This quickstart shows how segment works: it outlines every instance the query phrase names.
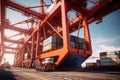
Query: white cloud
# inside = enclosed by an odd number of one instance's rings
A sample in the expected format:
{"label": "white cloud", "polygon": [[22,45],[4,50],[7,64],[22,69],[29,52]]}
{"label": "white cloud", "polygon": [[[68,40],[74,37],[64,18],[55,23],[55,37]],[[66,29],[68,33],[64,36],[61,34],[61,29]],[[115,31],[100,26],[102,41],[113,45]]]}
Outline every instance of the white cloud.
{"label": "white cloud", "polygon": [[120,52],[120,47],[110,46],[109,46],[102,44],[103,45],[99,45],[98,48],[93,50],[93,52],[92,56],[97,57],[99,57],[99,53],[102,52],[107,52],[118,51],[119,50]]}
{"label": "white cloud", "polygon": [[94,38],[92,41],[95,43],[105,43],[117,41],[119,40],[120,42],[120,37],[114,37],[110,38],[98,37],[99,38]]}
{"label": "white cloud", "polygon": [[98,46],[101,48],[97,51],[107,51],[108,52],[120,50],[120,47],[109,46],[103,45]]}

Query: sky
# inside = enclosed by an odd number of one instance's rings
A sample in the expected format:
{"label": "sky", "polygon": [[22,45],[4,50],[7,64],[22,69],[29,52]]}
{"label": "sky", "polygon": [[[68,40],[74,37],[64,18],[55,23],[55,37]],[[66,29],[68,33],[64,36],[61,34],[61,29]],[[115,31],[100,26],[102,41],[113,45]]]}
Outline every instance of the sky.
{"label": "sky", "polygon": [[[120,9],[116,10],[118,11],[115,11],[108,15],[104,17],[103,18],[103,22],[98,24],[94,23],[96,22],[90,24],[89,26],[90,30],[90,33],[92,45],[93,51],[92,56],[86,61],[89,62],[95,62],[96,59],[99,59],[99,52],[105,51],[109,51],[120,50],[120,30],[119,32],[120,28]],[[19,18],[17,17],[22,16],[20,13],[12,11],[13,10],[8,9],[7,12],[7,18],[9,18],[12,24],[16,22],[17,21],[21,21],[27,19],[27,17],[23,17]],[[29,6],[40,5],[38,4],[40,3],[36,2],[40,0],[33,1],[35,0],[16,0],[17,2],[21,2],[25,4],[29,4]],[[14,55],[7,54],[3,57],[5,57],[7,62],[8,61],[11,63],[9,64],[13,64],[13,61]],[[6,30],[6,35],[9,34]],[[96,57],[97,58],[92,58],[92,57]],[[19,37],[21,37],[20,35]]]}
{"label": "sky", "polygon": [[102,52],[106,51],[109,52],[120,50],[120,9],[117,10],[104,17],[103,18],[103,22],[98,24],[95,23],[95,22],[89,25],[90,29],[90,33],[92,45],[93,52],[91,57],[83,63],[88,62],[96,62],[96,60],[100,59],[99,57],[99,53]]}

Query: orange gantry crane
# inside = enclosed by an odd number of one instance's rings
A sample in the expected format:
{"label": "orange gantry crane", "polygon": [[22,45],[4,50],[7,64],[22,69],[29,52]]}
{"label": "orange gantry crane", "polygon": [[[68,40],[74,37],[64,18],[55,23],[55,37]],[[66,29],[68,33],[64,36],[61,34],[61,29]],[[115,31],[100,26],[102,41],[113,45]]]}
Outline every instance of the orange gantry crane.
{"label": "orange gantry crane", "polygon": [[[96,20],[98,24],[99,23],[103,17],[112,12],[120,8],[120,1],[116,0],[95,0],[97,1],[91,0],[51,0],[52,4],[53,5],[46,4],[44,0],[40,0],[40,6],[39,6],[41,11],[39,13],[30,9],[34,7],[28,7],[30,8],[21,5],[11,0],[1,0],[0,5],[2,6],[0,7],[1,13],[1,23],[0,28],[1,40],[0,49],[1,53],[0,58],[1,59],[3,55],[6,51],[4,50],[7,48],[17,50],[13,53],[15,53],[14,66],[31,68],[35,65],[36,68],[40,70],[45,70],[47,71],[57,69],[80,70],[82,62],[86,60],[92,53],[92,49],[90,37],[89,29],[88,25]],[[8,21],[6,21],[5,16],[5,8],[9,8],[21,13],[28,14],[28,15],[34,17],[32,18],[21,22],[15,23],[18,24],[25,22],[34,23],[34,19],[38,19],[36,27],[28,30],[23,29],[15,27],[14,25],[9,25]],[[4,29],[7,28],[28,34],[29,35],[25,38],[17,41],[9,39],[4,36]],[[14,48],[10,47],[3,44],[6,41],[19,44],[16,48]],[[84,31],[84,37],[83,39],[79,38],[79,33],[82,28]],[[74,19],[70,19],[69,14],[72,10],[75,14]],[[72,37],[71,33],[78,30],[77,35]],[[89,8],[88,8],[88,3],[90,3],[95,5]],[[45,7],[48,7],[46,6],[50,6],[46,11]],[[25,60],[25,55],[27,55],[27,57]]]}

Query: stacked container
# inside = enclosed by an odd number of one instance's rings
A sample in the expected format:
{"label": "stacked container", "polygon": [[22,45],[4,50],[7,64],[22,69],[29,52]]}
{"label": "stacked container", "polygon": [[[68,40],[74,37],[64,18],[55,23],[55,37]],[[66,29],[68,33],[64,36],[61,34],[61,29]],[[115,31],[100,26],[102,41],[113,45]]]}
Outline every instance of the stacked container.
{"label": "stacked container", "polygon": [[[61,48],[63,45],[63,41],[60,37],[56,36],[51,36],[49,37],[43,41],[43,47],[42,52],[46,52],[51,50],[55,50]],[[83,49],[81,50],[86,50],[86,44],[85,39],[77,37],[70,35],[70,44],[72,48]]]}
{"label": "stacked container", "polygon": [[70,43],[72,48],[74,48],[86,50],[86,44],[85,39],[77,37],[70,35]]}
{"label": "stacked container", "polygon": [[24,54],[24,59],[29,59],[30,57],[30,53],[28,52]]}
{"label": "stacked container", "polygon": [[97,66],[100,66],[100,60],[96,60],[97,64]]}
{"label": "stacked container", "polygon": [[61,47],[62,47],[63,43],[61,42],[63,42],[61,38],[57,36],[51,36],[49,37],[43,41],[43,47],[42,51],[44,52],[57,49]]}
{"label": "stacked container", "polygon": [[113,52],[104,52],[100,53],[100,65],[103,66],[116,66],[120,65],[120,51],[117,51]]}

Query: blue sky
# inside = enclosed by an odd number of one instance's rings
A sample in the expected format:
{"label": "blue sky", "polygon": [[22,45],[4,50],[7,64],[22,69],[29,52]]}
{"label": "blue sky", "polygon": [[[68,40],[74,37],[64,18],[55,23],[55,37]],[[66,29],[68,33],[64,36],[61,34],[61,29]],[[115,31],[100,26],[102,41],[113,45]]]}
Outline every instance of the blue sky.
{"label": "blue sky", "polygon": [[119,32],[120,28],[120,9],[116,11],[115,11],[108,15],[104,17],[103,18],[103,22],[99,24],[97,24],[93,23],[88,26],[90,26],[91,40],[93,45],[93,49],[99,48],[100,45],[112,46],[116,47],[120,47],[120,30]]}
{"label": "blue sky", "polygon": [[[97,56],[97,58],[99,54],[97,54],[101,51],[109,51],[120,50],[120,30],[119,32],[120,28],[120,8],[119,10],[115,11],[108,15],[104,17],[103,18],[103,22],[98,24],[94,23],[96,22],[90,24],[89,26],[90,30],[91,40],[93,49],[93,53],[92,56]],[[7,18],[9,18],[11,22],[11,23],[15,23],[16,21],[20,21],[26,19],[26,17],[23,17],[19,18],[19,16],[23,16],[22,15],[18,13],[11,10],[8,10]],[[28,4],[30,6],[39,5],[39,0],[35,1],[36,0],[22,0],[24,2],[19,1],[21,0],[16,0],[18,2],[25,3],[23,4]],[[94,60],[88,60],[91,61],[96,61]]]}
{"label": "blue sky", "polygon": [[[93,51],[92,56],[87,60],[85,62],[96,62],[97,59],[99,59],[99,52],[107,51],[108,52],[119,50],[120,50],[120,9],[117,10],[104,17],[103,18],[103,22],[98,24],[94,23],[96,22],[90,24],[89,26],[90,28],[90,32],[92,45]],[[92,57],[96,57],[97,58],[92,58]],[[84,67],[84,62],[83,64]]]}
{"label": "blue sky", "polygon": [[[87,62],[96,62],[97,59],[101,59],[99,57],[99,53],[102,52],[106,51],[108,52],[120,50],[120,9],[117,10],[111,13],[104,17],[103,18],[103,22],[99,23],[100,24],[96,24],[96,22],[94,22],[90,24],[89,25],[90,34],[91,38],[92,48],[93,49],[92,56],[89,57],[91,58],[89,58],[83,63],[83,67],[85,65],[84,63]],[[83,30],[81,30],[79,35],[82,37],[83,37]],[[75,35],[76,35],[76,32],[72,33]]]}

